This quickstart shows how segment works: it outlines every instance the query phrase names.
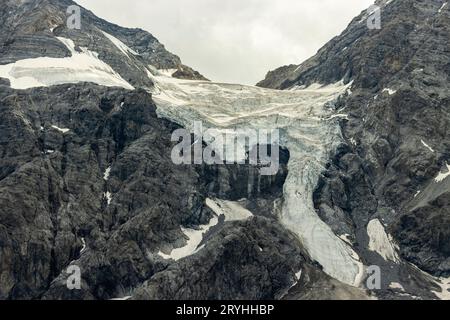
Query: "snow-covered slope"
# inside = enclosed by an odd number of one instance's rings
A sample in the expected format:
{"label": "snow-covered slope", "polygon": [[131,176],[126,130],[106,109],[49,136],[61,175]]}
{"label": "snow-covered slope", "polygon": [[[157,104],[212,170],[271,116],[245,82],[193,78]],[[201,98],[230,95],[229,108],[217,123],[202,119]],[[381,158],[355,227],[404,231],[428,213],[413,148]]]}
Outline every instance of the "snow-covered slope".
{"label": "snow-covered slope", "polygon": [[72,56],[63,58],[55,58],[45,57],[25,59],[6,65],[0,65],[0,77],[10,79],[11,87],[17,89],[24,89],[69,83],[90,82],[106,86],[116,86],[132,90],[135,89],[107,64],[98,58],[98,54],[85,48],[80,48],[81,52],[76,51],[74,42],[70,39],[62,37],[57,37],[69,50]]}
{"label": "snow-covered slope", "polygon": [[280,219],[284,226],[295,233],[307,249],[312,258],[322,265],[326,273],[347,284],[358,285],[362,276],[363,266],[357,255],[348,244],[333,233],[329,226],[318,217],[314,208],[312,195],[320,174],[323,171],[327,155],[341,139],[339,127],[337,125],[338,118],[346,115],[334,116],[332,110],[326,108],[326,104],[333,101],[349,87],[341,82],[326,86],[314,85],[299,90],[281,91],[241,85],[217,83],[201,81],[185,81],[162,75],[154,76],[149,73],[156,87],[153,97],[158,106],[159,115],[179,123],[191,129],[194,121],[203,121],[203,127],[243,129],[280,129],[281,144],[290,150],[289,174],[284,187],[284,202]]}

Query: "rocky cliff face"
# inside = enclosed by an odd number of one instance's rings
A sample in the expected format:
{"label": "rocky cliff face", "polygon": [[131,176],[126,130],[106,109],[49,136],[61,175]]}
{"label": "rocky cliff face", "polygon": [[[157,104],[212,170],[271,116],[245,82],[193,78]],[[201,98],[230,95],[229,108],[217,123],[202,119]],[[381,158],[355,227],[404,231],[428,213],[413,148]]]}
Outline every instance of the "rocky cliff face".
{"label": "rocky cliff face", "polygon": [[[400,258],[407,265],[413,264],[437,277],[449,278],[450,272],[449,237],[450,195],[447,163],[450,159],[449,112],[449,43],[450,13],[448,4],[444,1],[411,1],[396,0],[377,2],[381,9],[381,29],[368,30],[366,23],[369,12],[365,11],[353,20],[343,33],[329,42],[313,57],[301,65],[286,66],[269,73],[259,86],[283,89],[307,86],[313,83],[327,84],[343,79],[345,83],[352,83],[351,88],[338,104],[337,112],[347,116],[341,123],[341,129],[346,141],[336,152],[330,155],[329,165],[315,192],[315,205],[321,217],[339,234],[347,234],[366,264],[383,265],[386,261],[374,256],[370,249],[371,221],[379,220],[397,243]],[[391,271],[383,267],[385,292],[378,295],[389,294],[389,283],[393,281],[401,283],[404,291],[411,293],[427,286],[423,283],[416,284],[416,290],[408,276],[416,273],[408,269],[394,267]]]}
{"label": "rocky cliff face", "polygon": [[[376,297],[390,299],[433,299],[447,295],[447,288],[436,277],[449,277],[449,175],[448,96],[449,8],[440,1],[381,1],[382,29],[369,31],[366,26],[367,11],[355,18],[344,33],[327,44],[316,56],[299,66],[287,66],[270,73],[260,85],[289,91],[211,83],[186,66],[147,32],[115,26],[82,9],[82,29],[73,31],[65,25],[67,7],[74,2],[64,0],[6,1],[0,12],[0,80],[0,299],[348,299]],[[171,159],[171,132],[194,120],[203,120],[206,125],[224,128],[280,128],[282,145],[280,167],[275,176],[262,176],[260,167],[245,165],[174,165]],[[382,290],[365,291],[365,267],[380,266]],[[67,287],[69,266],[81,268],[81,289],[72,291]]]}

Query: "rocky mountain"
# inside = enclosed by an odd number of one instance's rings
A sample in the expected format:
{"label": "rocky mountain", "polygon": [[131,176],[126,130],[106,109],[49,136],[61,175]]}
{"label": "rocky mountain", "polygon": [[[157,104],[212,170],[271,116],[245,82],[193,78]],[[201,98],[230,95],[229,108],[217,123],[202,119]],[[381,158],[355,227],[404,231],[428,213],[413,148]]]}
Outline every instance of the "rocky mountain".
{"label": "rocky mountain", "polygon": [[[0,40],[0,64],[8,64],[23,59],[37,58],[42,57],[61,58],[70,57],[70,50],[58,38],[62,37],[71,39],[75,45],[75,50],[80,53],[87,50],[96,53],[100,59],[110,66],[125,80],[132,86],[151,86],[151,82],[146,78],[145,70],[150,67],[162,70],[173,70],[174,76],[187,79],[205,79],[201,74],[182,64],[179,57],[167,51],[164,46],[153,36],[144,30],[124,28],[108,22],[95,16],[92,12],[80,7],[80,29],[73,29],[65,26],[71,15],[67,13],[70,6],[76,5],[73,1],[67,0],[54,1],[50,0],[35,0],[31,1],[11,0],[4,0],[2,4],[1,18],[3,22]],[[124,51],[127,57],[123,57]]]}
{"label": "rocky mountain", "polygon": [[[299,65],[286,66],[268,73],[266,79],[260,82],[259,86],[282,89],[291,89],[316,83],[327,84],[342,80],[352,85],[346,95],[342,96],[337,106],[337,113],[346,114],[340,125],[345,142],[333,153],[314,194],[315,206],[321,217],[336,233],[346,234],[355,247],[363,248],[367,246],[372,226],[381,222],[398,247],[399,259],[410,266],[414,265],[436,277],[447,279],[450,275],[449,227],[450,215],[449,163],[450,159],[449,112],[449,43],[450,13],[447,1],[414,1],[395,0],[391,1],[377,1],[381,15],[381,29],[370,29],[365,25],[370,12],[366,11],[354,19],[343,33],[326,44],[314,57]],[[385,279],[397,278],[399,291],[411,290],[411,272],[402,270],[394,271],[384,268]],[[365,254],[358,250],[368,263],[380,265],[370,251]]]}
{"label": "rocky mountain", "polygon": [[[299,66],[290,66],[271,72],[259,87],[213,83],[184,64],[146,31],[118,27],[81,8],[81,29],[67,27],[67,8],[75,3],[65,0],[7,0],[0,10],[0,76],[0,299],[445,299],[449,275],[448,228],[448,125],[448,27],[449,11],[442,1],[381,1],[382,29],[367,30],[368,11],[355,18],[341,36],[332,40],[317,55]],[[205,129],[230,130],[279,130],[280,140],[269,147],[280,146],[279,168],[273,175],[264,175],[262,164],[175,165],[172,159],[172,133],[181,127],[192,131],[193,121],[201,121]],[[380,268],[380,288],[367,286],[372,266]],[[80,271],[80,288],[70,288],[73,266]],[[192,148],[207,143],[194,134]]]}

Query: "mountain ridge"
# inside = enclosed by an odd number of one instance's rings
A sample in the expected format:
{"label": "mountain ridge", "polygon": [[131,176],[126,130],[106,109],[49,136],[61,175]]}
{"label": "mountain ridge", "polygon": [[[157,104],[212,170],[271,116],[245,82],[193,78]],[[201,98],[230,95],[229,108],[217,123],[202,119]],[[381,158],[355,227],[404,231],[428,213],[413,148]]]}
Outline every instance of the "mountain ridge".
{"label": "mountain ridge", "polygon": [[[439,11],[442,1],[382,1],[382,29],[366,31],[365,13],[303,65],[283,67],[268,78],[266,84],[283,90],[267,90],[257,87],[212,83],[188,70],[190,82],[160,70],[178,63],[176,58],[161,48],[152,56],[152,45],[159,46],[149,33],[118,27],[87,13],[83,31],[70,30],[64,25],[66,0],[10,1],[0,11],[6,22],[0,30],[0,106],[0,299],[422,299],[446,298],[447,288],[443,278],[450,276],[449,242],[449,180],[445,163],[450,157],[448,72],[449,32],[449,8]],[[193,119],[203,121],[205,127],[281,129],[280,168],[275,176],[262,176],[258,165],[175,166],[170,158],[174,143],[170,134],[185,125],[188,130]],[[81,290],[68,290],[69,266],[79,266],[82,272]],[[364,284],[370,266],[381,268],[381,288],[370,289]],[[17,80],[26,77],[36,80],[17,89]],[[87,64],[81,72],[75,59]],[[48,65],[67,67],[58,71]],[[22,14],[34,8],[33,15]]]}

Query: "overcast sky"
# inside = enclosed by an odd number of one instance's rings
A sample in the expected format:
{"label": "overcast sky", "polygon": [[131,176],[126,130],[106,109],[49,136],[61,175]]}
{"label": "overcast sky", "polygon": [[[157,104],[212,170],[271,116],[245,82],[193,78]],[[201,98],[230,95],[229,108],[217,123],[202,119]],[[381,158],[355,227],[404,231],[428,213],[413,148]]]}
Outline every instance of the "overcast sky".
{"label": "overcast sky", "polygon": [[333,37],[341,33],[351,20],[355,16],[372,4],[375,0],[187,0],[78,0],[79,4],[89,9],[102,18],[126,27],[137,27],[147,30],[160,40],[168,50],[180,56],[183,62],[197,70],[213,81],[253,84],[263,79],[268,71],[287,64],[298,64],[316,53],[318,49]]}

